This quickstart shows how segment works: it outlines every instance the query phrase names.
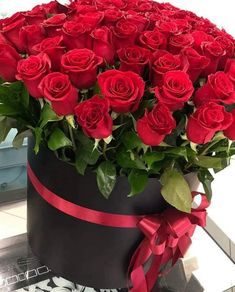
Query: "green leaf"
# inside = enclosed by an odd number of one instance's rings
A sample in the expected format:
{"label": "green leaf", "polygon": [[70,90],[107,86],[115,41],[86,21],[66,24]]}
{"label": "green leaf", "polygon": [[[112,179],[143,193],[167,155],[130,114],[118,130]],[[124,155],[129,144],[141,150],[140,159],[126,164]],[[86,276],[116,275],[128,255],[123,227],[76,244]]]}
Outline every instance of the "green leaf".
{"label": "green leaf", "polygon": [[69,139],[67,137],[61,129],[57,128],[55,128],[49,138],[48,142],[48,146],[50,150],[54,151],[60,148],[65,147],[72,147],[72,141]]}
{"label": "green leaf", "polygon": [[13,117],[19,115],[21,112],[19,108],[15,106],[4,104],[0,104],[0,116],[11,116]]}
{"label": "green leaf", "polygon": [[146,163],[148,166],[148,168],[151,168],[152,164],[159,161],[163,160],[165,156],[164,153],[160,152],[148,152],[143,155],[143,159]]}
{"label": "green leaf", "polygon": [[174,169],[166,169],[160,179],[161,183],[163,186],[161,190],[161,193],[166,201],[180,211],[190,213],[191,211],[192,195],[188,184],[184,177],[178,170]]}
{"label": "green leaf", "polygon": [[200,155],[198,156],[196,156],[193,162],[197,165],[204,168],[211,168],[218,169],[222,168],[222,159],[217,157],[204,156]]}
{"label": "green leaf", "polygon": [[39,148],[42,141],[42,136],[43,130],[40,128],[38,127],[34,129],[35,140],[34,151],[36,155],[39,151]]}
{"label": "green leaf", "polygon": [[115,185],[116,181],[116,169],[114,165],[109,161],[105,161],[100,164],[97,170],[97,184],[100,191],[105,198],[108,199]]}
{"label": "green leaf", "polygon": [[40,127],[42,128],[47,125],[48,122],[52,122],[59,121],[63,119],[63,116],[59,116],[54,112],[49,103],[45,103],[45,104],[42,110],[40,118]]}
{"label": "green leaf", "polygon": [[22,105],[26,108],[28,108],[29,104],[29,93],[26,87],[23,85],[21,93],[21,96],[20,101]]}
{"label": "green leaf", "polygon": [[5,141],[6,138],[8,134],[12,128],[16,128],[16,121],[10,118],[6,117],[2,117],[2,119],[0,121],[0,143],[4,141]]}
{"label": "green leaf", "polygon": [[164,151],[165,154],[171,154],[176,156],[180,156],[184,157],[186,161],[188,160],[187,155],[187,151],[186,147],[173,147],[175,148],[170,148]]}
{"label": "green leaf", "polygon": [[129,150],[129,151],[127,150],[123,147],[122,147],[118,150],[116,160],[117,158],[117,162],[121,167],[126,168],[130,168],[143,169],[145,170],[146,168],[143,162],[137,154]]}
{"label": "green leaf", "polygon": [[87,167],[87,162],[83,159],[83,155],[82,152],[77,152],[76,155],[75,166],[79,174],[80,173],[82,175],[86,174],[85,173],[85,171]]}
{"label": "green leaf", "polygon": [[207,197],[208,201],[211,201],[212,195],[212,191],[211,184],[214,179],[214,178],[210,172],[209,170],[205,169],[200,169],[198,173],[198,177],[199,181],[203,184],[204,190]]}
{"label": "green leaf", "polygon": [[135,132],[129,131],[130,132],[126,132],[122,135],[121,139],[126,148],[131,150],[140,146],[141,146],[142,143],[140,139]]}
{"label": "green leaf", "polygon": [[147,172],[143,170],[133,169],[130,173],[128,177],[128,180],[131,187],[131,191],[129,195],[128,196],[130,197],[142,192],[145,188],[147,184],[148,180],[148,176]]}
{"label": "green leaf", "polygon": [[20,148],[23,144],[25,138],[31,136],[32,134],[31,130],[27,129],[29,130],[26,130],[17,134],[14,138],[12,142],[13,147],[18,148]]}

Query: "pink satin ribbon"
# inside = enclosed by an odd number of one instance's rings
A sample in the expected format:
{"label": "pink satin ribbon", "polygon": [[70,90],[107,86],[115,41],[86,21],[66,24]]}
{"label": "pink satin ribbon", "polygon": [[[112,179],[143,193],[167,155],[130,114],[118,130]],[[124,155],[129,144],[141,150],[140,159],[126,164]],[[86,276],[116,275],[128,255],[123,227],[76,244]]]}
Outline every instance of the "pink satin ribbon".
{"label": "pink satin ribbon", "polygon": [[[129,272],[132,284],[131,292],[150,292],[154,286],[161,272],[161,266],[172,260],[172,265],[181,257],[185,254],[191,242],[191,237],[195,229],[196,225],[205,226],[206,222],[206,208],[210,205],[204,194],[196,192],[192,192],[192,196],[200,195],[202,199],[199,207],[193,210],[190,214],[181,212],[171,207],[168,208],[160,214],[144,216],[128,215],[122,215],[102,212],[77,205],[66,200],[58,196],[41,183],[34,173],[29,164],[27,168],[29,179],[37,192],[45,201],[55,208],[66,214],[78,219],[91,223],[106,226],[122,228],[139,228],[145,236],[132,257],[129,267]],[[150,267],[146,273],[144,267],[151,260]]]}

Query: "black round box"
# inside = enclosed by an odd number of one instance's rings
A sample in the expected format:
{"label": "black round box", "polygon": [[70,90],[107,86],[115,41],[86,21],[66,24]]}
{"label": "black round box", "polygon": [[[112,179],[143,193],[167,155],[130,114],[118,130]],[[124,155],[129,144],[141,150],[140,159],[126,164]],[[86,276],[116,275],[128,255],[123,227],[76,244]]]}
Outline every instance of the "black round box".
{"label": "black round box", "polygon": [[[109,288],[109,289],[126,287],[128,266],[132,255],[143,237],[140,231],[136,228],[124,228],[108,227],[90,223],[69,216],[54,208],[41,197],[28,179],[28,233],[29,243],[35,255],[55,273],[67,279],[82,285],[97,288]],[[51,191],[70,202],[94,210],[116,214],[135,215],[146,215],[159,213],[165,208],[166,204],[160,194],[160,184],[158,180],[151,177],[144,192],[132,198],[127,197],[130,190],[126,177],[119,177],[113,192],[108,200],[102,197],[97,187],[95,173],[89,171],[83,176],[79,175],[74,167],[57,159],[54,153],[43,146],[37,156],[33,151],[33,141],[29,139],[28,152],[28,162],[39,181]]]}

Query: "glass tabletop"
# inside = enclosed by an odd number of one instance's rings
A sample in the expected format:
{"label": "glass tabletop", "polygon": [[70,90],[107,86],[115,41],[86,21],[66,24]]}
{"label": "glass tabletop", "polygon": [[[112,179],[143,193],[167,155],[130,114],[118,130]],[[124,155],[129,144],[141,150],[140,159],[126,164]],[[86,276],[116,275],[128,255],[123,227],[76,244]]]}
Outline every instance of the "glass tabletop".
{"label": "glass tabletop", "polygon": [[[61,291],[62,292],[127,292],[127,289],[101,289],[86,287],[70,281],[56,275],[46,266],[39,262],[39,261],[33,254],[28,244],[26,233],[0,241],[0,292],[6,292],[11,291],[22,292],[26,291],[33,292],[45,292],[50,291],[57,292]],[[154,292],[164,292],[177,291],[170,288],[164,287],[164,284],[160,284],[155,288]]]}

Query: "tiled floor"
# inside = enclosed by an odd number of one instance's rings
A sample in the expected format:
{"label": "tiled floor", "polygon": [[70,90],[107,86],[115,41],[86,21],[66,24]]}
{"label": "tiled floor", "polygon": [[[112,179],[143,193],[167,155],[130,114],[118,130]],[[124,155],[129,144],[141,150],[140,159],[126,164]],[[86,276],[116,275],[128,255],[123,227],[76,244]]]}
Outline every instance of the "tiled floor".
{"label": "tiled floor", "polygon": [[2,239],[17,235],[19,234],[26,233],[26,201],[22,201],[13,204],[1,206],[0,209],[0,239]]}

